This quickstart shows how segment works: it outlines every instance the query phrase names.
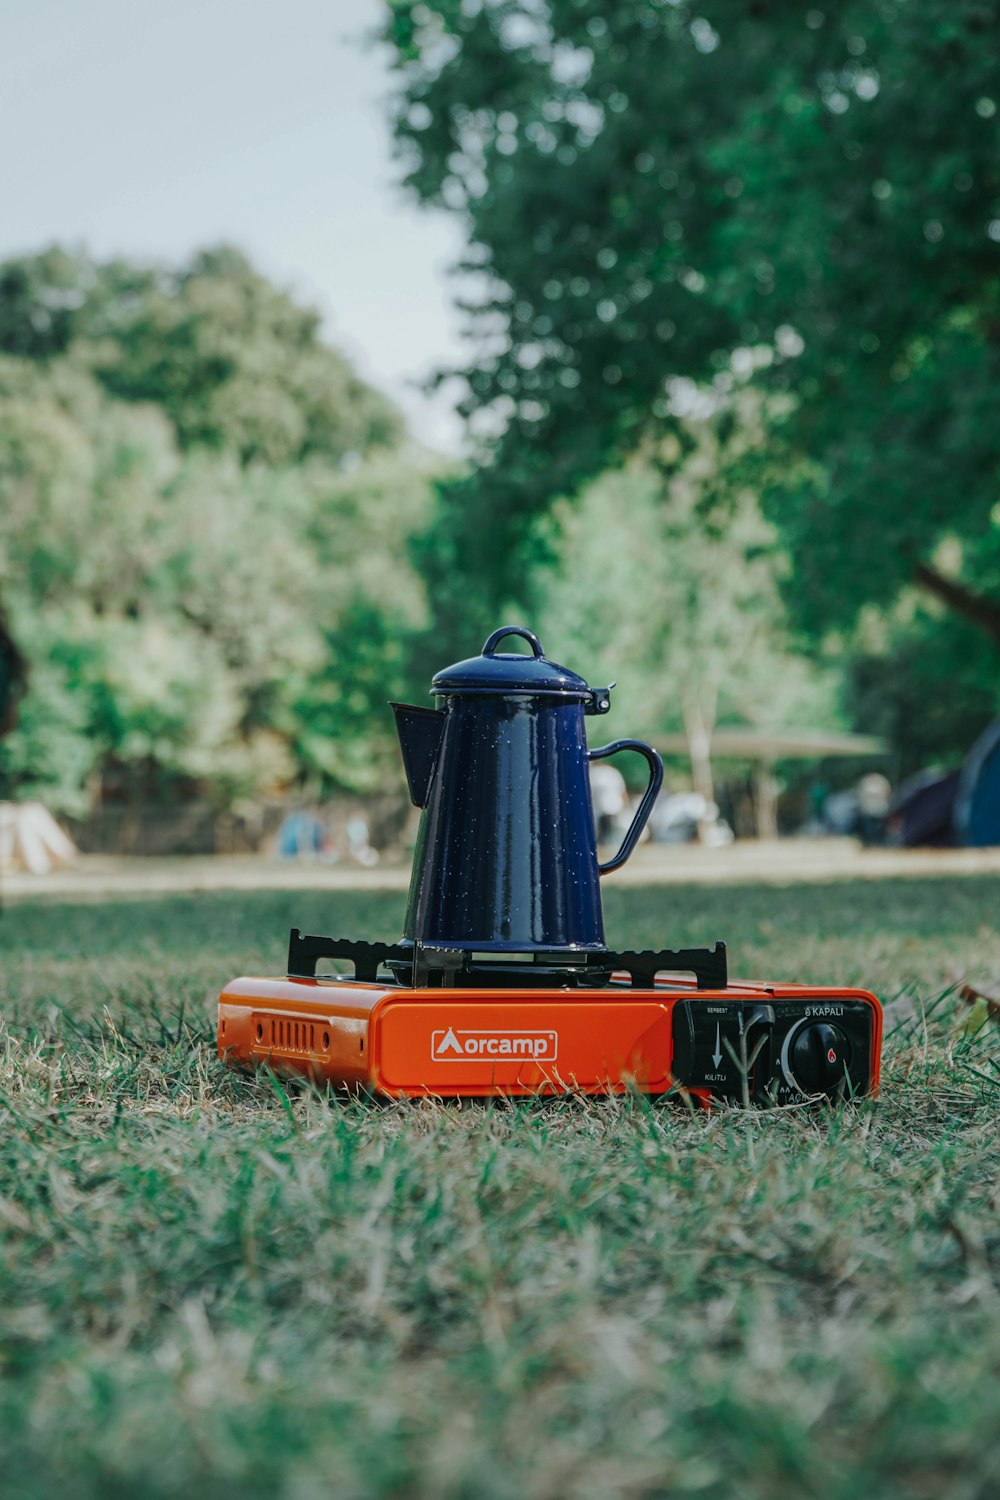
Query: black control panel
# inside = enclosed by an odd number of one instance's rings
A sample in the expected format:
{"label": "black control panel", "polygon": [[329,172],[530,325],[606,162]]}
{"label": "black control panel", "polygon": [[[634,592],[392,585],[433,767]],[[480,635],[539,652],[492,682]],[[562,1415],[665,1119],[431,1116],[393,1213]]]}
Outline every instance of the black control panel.
{"label": "black control panel", "polygon": [[805,1099],[850,1097],[867,1093],[871,1086],[871,1063],[874,1017],[871,1006],[860,999],[833,995],[796,999],[761,998],[684,1000],[672,1009],[674,1054],[671,1072],[677,1084],[737,1103],[766,1105],[800,1103]]}

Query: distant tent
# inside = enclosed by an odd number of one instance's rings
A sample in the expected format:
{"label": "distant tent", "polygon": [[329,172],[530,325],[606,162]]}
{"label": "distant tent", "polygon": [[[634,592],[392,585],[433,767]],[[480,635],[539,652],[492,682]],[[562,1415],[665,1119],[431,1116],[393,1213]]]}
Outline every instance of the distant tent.
{"label": "distant tent", "polygon": [[955,803],[954,821],[957,843],[975,847],[1000,846],[1000,719],[997,719],[983,732],[970,751],[962,770]]}
{"label": "distant tent", "polygon": [[907,847],[946,847],[954,844],[953,816],[960,775],[958,771],[945,772],[939,769],[921,771],[902,783],[890,808],[888,818],[892,841]]}
{"label": "distant tent", "polygon": [[78,854],[75,846],[45,807],[36,801],[19,804],[0,802],[0,870],[22,870],[32,874],[44,874],[55,868],[69,865]]}

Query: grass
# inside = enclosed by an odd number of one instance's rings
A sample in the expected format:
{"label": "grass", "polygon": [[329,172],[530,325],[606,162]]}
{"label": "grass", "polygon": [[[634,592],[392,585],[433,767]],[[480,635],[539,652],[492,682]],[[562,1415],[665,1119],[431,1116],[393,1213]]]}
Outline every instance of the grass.
{"label": "grass", "polygon": [[212,1051],[214,995],[232,973],[280,971],[287,927],[392,939],[402,918],[398,897],[263,894],[12,907],[0,925],[0,1488],[5,1500],[140,1497],[442,1497],[446,1500],[634,1500],[650,1496],[995,1498],[1000,1492],[1000,1034],[992,1024],[970,1036],[949,987],[960,974],[987,984],[1000,976],[1000,879],[972,878],[777,889],[607,891],[608,938],[619,947],[729,939],[734,973],[868,984],[897,1006],[881,1100],[819,1113],[696,1114],[636,1099],[461,1108],[428,1104],[382,1107],[223,1071]]}

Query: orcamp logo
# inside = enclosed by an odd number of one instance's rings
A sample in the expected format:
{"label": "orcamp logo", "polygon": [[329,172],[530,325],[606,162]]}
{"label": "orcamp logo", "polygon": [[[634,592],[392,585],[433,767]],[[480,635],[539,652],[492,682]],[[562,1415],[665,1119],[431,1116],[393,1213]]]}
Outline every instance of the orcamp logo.
{"label": "orcamp logo", "polygon": [[538,1061],[553,1061],[557,1058],[558,1034],[553,1030],[525,1031],[473,1030],[449,1028],[433,1031],[431,1041],[431,1060],[442,1062],[463,1060],[526,1059]]}

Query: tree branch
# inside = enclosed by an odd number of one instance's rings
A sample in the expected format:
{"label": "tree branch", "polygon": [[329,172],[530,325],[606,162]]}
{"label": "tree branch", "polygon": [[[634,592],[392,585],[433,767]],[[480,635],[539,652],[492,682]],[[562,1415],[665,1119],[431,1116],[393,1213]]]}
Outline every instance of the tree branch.
{"label": "tree branch", "polygon": [[914,567],[913,580],[934,595],[956,612],[984,631],[1000,645],[1000,601],[975,593],[957,581],[948,578],[926,563],[919,563]]}

